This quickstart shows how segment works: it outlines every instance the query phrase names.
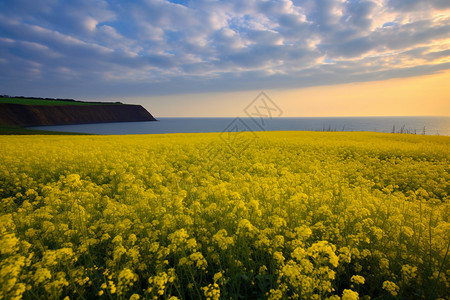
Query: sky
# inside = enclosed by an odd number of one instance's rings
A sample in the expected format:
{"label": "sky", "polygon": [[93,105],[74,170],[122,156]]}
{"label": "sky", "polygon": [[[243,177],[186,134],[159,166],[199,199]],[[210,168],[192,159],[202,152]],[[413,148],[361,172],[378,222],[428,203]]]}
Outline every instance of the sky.
{"label": "sky", "polygon": [[69,1],[47,0],[0,0],[0,94],[16,96],[30,96],[123,102],[141,104],[157,117],[232,117],[242,114],[245,107],[263,90],[282,110],[284,116],[450,115],[450,0],[279,0],[275,1],[235,0],[224,1],[212,0],[187,1],[149,0],[80,0]]}

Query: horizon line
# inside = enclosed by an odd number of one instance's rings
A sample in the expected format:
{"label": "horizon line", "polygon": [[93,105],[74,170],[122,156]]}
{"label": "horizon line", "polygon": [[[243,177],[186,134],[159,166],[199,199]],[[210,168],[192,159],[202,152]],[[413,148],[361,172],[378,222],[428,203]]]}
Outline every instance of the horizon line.
{"label": "horizon line", "polygon": [[[360,116],[287,116],[273,117],[270,119],[285,118],[372,118],[393,117],[441,117],[450,118],[450,115],[394,115],[370,115],[366,116],[362,115]],[[219,116],[221,117],[213,116],[156,116],[159,118],[218,118],[216,119],[223,118],[245,118],[250,119],[253,117],[243,116]],[[270,117],[264,117],[266,119]]]}

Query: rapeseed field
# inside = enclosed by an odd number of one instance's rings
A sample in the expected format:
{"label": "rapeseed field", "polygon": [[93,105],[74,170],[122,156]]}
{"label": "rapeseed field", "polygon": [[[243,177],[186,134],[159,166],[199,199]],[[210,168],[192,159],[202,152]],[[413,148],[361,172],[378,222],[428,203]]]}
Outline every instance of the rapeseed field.
{"label": "rapeseed field", "polygon": [[448,299],[450,288],[450,208],[450,137],[423,136],[371,133],[307,132],[261,132],[239,134],[239,138],[225,139],[219,134],[185,134],[114,136],[0,136],[0,299],[334,299]]}

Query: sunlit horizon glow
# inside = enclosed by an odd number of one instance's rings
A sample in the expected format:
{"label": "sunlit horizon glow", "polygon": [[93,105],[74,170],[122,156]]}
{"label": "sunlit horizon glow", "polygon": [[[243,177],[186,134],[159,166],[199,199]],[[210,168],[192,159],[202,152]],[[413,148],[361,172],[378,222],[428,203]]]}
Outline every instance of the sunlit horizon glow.
{"label": "sunlit horizon glow", "polygon": [[[342,117],[387,116],[450,116],[450,70],[438,74],[388,80],[325,86],[285,90],[263,90],[283,111],[282,117]],[[234,117],[238,116],[245,117],[243,109],[258,95],[260,91],[255,90],[246,92],[223,93],[181,94],[180,95],[160,96],[152,98],[130,98],[131,102],[143,105],[157,117]]]}
{"label": "sunlit horizon glow", "polygon": [[446,85],[450,68],[450,1],[436,0],[296,0],[240,1],[180,0],[94,1],[80,0],[73,2],[58,0],[29,1],[3,0],[0,7],[0,94],[102,101],[113,100],[142,104],[157,116],[236,116],[259,91],[267,91],[284,109],[286,116],[449,115]]}

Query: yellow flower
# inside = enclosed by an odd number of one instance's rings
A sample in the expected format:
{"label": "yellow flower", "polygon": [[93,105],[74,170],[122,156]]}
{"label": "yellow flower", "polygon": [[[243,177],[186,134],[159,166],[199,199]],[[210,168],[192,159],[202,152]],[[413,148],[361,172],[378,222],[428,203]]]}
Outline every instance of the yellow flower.
{"label": "yellow flower", "polygon": [[33,278],[35,283],[38,284],[42,283],[52,278],[51,272],[46,268],[40,268],[36,270],[36,271]]}
{"label": "yellow flower", "polygon": [[383,289],[387,291],[393,296],[397,296],[399,291],[399,287],[393,282],[389,281],[384,281],[382,287]]}
{"label": "yellow flower", "polygon": [[268,294],[268,300],[281,300],[283,297],[283,292],[281,290],[277,289],[270,289],[269,293]]}
{"label": "yellow flower", "polygon": [[[443,136],[423,136],[368,133],[258,132],[245,149],[224,139],[226,133],[123,136],[0,136],[0,298],[17,300],[30,295],[56,299],[66,296],[82,298],[110,297],[115,298],[177,299],[172,293],[187,298],[206,297],[211,299],[232,295],[236,278],[247,278],[252,291],[240,290],[244,297],[254,297],[254,291],[272,299],[354,299],[360,296],[350,289],[337,296],[333,287],[341,284],[346,271],[353,270],[349,284],[352,289],[380,284],[386,296],[409,299],[420,293],[444,299],[449,286],[449,273],[441,269],[446,247],[442,242],[449,235],[448,208],[450,138]],[[245,140],[253,135],[248,132],[238,134]],[[394,277],[396,283],[383,280]],[[430,265],[429,252],[434,255]],[[423,272],[432,278],[422,278]],[[368,292],[377,289],[361,289]]]}
{"label": "yellow flower", "polygon": [[213,279],[215,283],[216,283],[223,278],[223,276],[222,272],[218,272],[214,274]]}
{"label": "yellow flower", "polygon": [[359,298],[359,294],[357,292],[347,289],[346,288],[343,292],[342,298],[340,299],[345,300],[358,300]]}
{"label": "yellow flower", "polygon": [[259,274],[262,275],[266,274],[268,269],[266,269],[268,268],[264,265],[260,267],[259,270]]}
{"label": "yellow flower", "polygon": [[215,284],[209,284],[208,286],[204,287],[202,287],[202,289],[207,300],[218,300],[220,297],[220,288],[218,284],[214,283]]}
{"label": "yellow flower", "polygon": [[282,253],[278,251],[277,251],[273,253],[274,260],[280,265],[282,265],[284,263],[285,259]]}
{"label": "yellow flower", "polygon": [[203,257],[202,253],[198,252],[193,252],[189,257],[190,260],[195,263],[195,264],[197,268],[205,270],[208,264],[204,257]]}
{"label": "yellow flower", "polygon": [[363,276],[357,275],[353,275],[351,278],[351,282],[356,284],[361,285],[365,283],[365,278]]}
{"label": "yellow flower", "polygon": [[417,267],[409,266],[411,265],[405,264],[407,265],[403,265],[401,270],[402,274],[402,279],[406,282],[408,282],[413,279],[417,276]]}
{"label": "yellow flower", "polygon": [[235,243],[232,237],[227,236],[227,231],[224,229],[222,229],[217,232],[217,233],[213,235],[212,240],[218,245],[221,250],[226,250]]}
{"label": "yellow flower", "polygon": [[324,263],[328,263],[332,265],[333,267],[337,267],[339,262],[339,258],[338,257],[335,253],[335,247],[333,244],[329,243],[326,241],[320,241],[315,243],[310,247],[307,250],[308,255],[314,260],[318,263],[322,264]]}

